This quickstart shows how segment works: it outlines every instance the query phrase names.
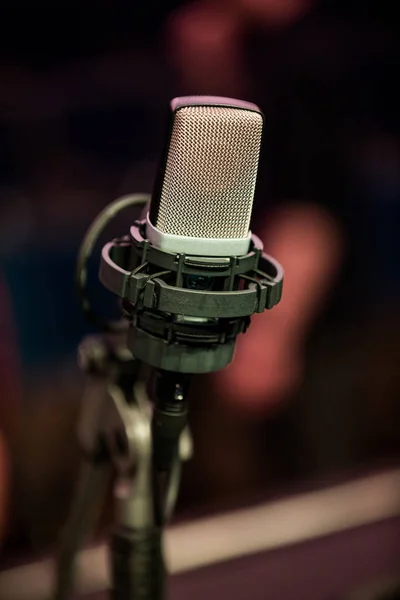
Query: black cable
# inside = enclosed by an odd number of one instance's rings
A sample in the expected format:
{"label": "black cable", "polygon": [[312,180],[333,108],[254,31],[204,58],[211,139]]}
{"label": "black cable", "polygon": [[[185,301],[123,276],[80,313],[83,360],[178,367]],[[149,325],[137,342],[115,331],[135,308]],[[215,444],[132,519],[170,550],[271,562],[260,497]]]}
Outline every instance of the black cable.
{"label": "black cable", "polygon": [[107,320],[96,313],[93,309],[87,293],[87,268],[89,259],[94,248],[101,234],[111,221],[124,210],[131,207],[148,204],[150,196],[146,194],[134,194],[119,198],[110,204],[95,218],[84,237],[79,250],[76,267],[76,288],[80,305],[85,316],[88,320],[102,331],[117,333],[126,330],[128,325],[125,321],[113,321]]}

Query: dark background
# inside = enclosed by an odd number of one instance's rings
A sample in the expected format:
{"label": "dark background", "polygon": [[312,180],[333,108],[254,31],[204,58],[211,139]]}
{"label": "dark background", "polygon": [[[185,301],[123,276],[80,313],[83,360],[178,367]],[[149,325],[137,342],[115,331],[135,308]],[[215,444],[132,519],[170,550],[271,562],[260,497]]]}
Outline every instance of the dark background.
{"label": "dark background", "polygon": [[[248,496],[294,487],[298,481],[319,479],[395,462],[400,454],[399,399],[400,168],[398,75],[400,64],[399,24],[393,2],[315,2],[288,26],[267,30],[254,23],[243,43],[247,99],[258,103],[267,116],[266,144],[254,216],[255,222],[289,197],[292,203],[310,201],[326,210],[339,223],[346,246],[339,277],[322,312],[308,334],[305,372],[300,386],[281,407],[265,417],[245,418],[214,405],[207,378],[198,381],[190,410],[197,454],[185,473],[179,511],[214,509]],[[151,3],[83,2],[75,6],[3,7],[0,11],[0,191],[1,377],[0,423],[11,449],[14,477],[12,521],[7,534],[6,548],[25,547],[42,550],[53,543],[67,510],[79,458],[73,434],[83,382],[76,364],[76,347],[87,330],[75,298],[73,280],[76,253],[83,233],[97,213],[114,198],[128,192],[151,191],[168,103],[173,96],[188,93],[213,93],[213,89],[188,89],[171,59],[171,42],[166,33],[169,20],[186,2],[164,2],[162,9]]]}

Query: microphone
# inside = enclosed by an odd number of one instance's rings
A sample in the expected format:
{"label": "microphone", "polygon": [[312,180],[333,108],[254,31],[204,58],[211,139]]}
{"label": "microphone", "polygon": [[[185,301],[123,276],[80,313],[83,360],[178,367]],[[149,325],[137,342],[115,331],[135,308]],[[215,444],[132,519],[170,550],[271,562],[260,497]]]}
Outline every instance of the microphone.
{"label": "microphone", "polygon": [[[122,374],[120,390],[127,406],[118,401],[106,427],[111,454],[122,466],[124,482],[128,475],[127,463],[137,475],[135,501],[122,493],[118,525],[111,544],[113,592],[115,598],[163,597],[164,567],[161,549],[161,533],[174,505],[179,479],[182,434],[187,426],[189,388],[192,375],[220,370],[232,360],[237,336],[246,331],[252,315],[273,307],[281,298],[284,271],[275,259],[264,253],[262,243],[249,229],[256,185],[264,123],[262,112],[256,105],[228,98],[199,96],[177,98],[171,101],[168,134],[152,196],[144,215],[133,223],[128,234],[109,242],[102,249],[99,277],[103,285],[121,299],[123,314],[129,325],[127,343],[137,374],[142,363],[150,367],[151,380],[148,390],[152,405],[150,412],[146,403],[134,402],[129,391],[135,374],[129,366],[128,378],[119,358],[108,367]],[[90,303],[85,293],[87,259],[102,230],[118,212],[149,199],[134,195],[119,199],[101,212],[86,235],[78,257],[77,281],[83,308],[90,315]],[[112,421],[116,416],[124,435],[118,437]],[[107,323],[105,329],[116,331],[118,326]]]}
{"label": "microphone", "polygon": [[135,358],[162,371],[187,374],[212,372],[223,368],[232,360],[236,336],[246,331],[252,314],[271,308],[280,300],[284,272],[278,262],[263,253],[262,243],[249,229],[256,184],[264,123],[262,111],[254,104],[228,98],[201,96],[172,99],[167,138],[149,207],[145,215],[131,226],[129,235],[109,243],[103,248],[100,269],[100,279],[107,288],[122,298],[124,313],[130,324],[128,339],[129,348]]}
{"label": "microphone", "polygon": [[185,97],[173,99],[170,106],[170,119],[167,141],[146,224],[146,235],[154,246],[167,252],[183,252],[191,255],[218,256],[244,255],[248,252],[251,238],[249,228],[257,176],[264,120],[263,114],[256,105],[232,99],[213,97]]}

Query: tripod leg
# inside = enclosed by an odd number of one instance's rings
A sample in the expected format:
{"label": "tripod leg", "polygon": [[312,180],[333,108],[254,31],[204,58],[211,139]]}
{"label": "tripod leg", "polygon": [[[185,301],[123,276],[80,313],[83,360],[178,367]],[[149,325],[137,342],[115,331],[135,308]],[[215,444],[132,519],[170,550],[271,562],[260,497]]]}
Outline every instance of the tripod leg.
{"label": "tripod leg", "polygon": [[81,468],[79,479],[70,515],[61,539],[60,549],[56,564],[54,592],[51,600],[67,600],[72,592],[74,584],[74,572],[76,555],[79,549],[90,534],[99,518],[102,505],[97,499],[104,499],[110,479],[111,465],[105,462],[97,464],[86,461]]}

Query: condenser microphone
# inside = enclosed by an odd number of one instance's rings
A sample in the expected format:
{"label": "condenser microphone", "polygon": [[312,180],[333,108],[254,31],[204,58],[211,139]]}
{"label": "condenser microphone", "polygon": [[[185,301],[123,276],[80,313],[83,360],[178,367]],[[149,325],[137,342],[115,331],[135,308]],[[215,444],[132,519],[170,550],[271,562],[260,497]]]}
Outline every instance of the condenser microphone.
{"label": "condenser microphone", "polygon": [[255,104],[222,97],[181,97],[171,101],[167,141],[147,218],[146,235],[153,245],[162,251],[204,256],[237,256],[246,254],[250,248],[251,236],[249,229],[257,176],[264,121],[263,114]]}
{"label": "condenser microphone", "polygon": [[[254,104],[219,97],[184,97],[171,101],[169,130],[152,198],[138,194],[120,198],[102,211],[91,225],[81,245],[77,263],[77,284],[82,306],[86,314],[94,316],[86,291],[88,259],[104,228],[125,209],[149,203],[149,208],[131,226],[128,233],[106,244],[102,249],[99,276],[104,286],[120,298],[124,317],[128,323],[126,343],[107,338],[81,357],[87,371],[103,384],[106,405],[97,402],[83,413],[94,416],[94,427],[84,431],[93,459],[97,463],[99,447],[102,459],[113,457],[118,467],[122,487],[118,494],[119,516],[111,547],[112,592],[114,598],[163,598],[164,568],[160,535],[174,505],[179,477],[182,435],[187,425],[189,387],[192,375],[221,370],[232,360],[237,336],[246,331],[252,315],[273,307],[281,298],[283,271],[278,262],[263,252],[262,242],[249,230],[256,183],[264,121],[261,111]],[[59,559],[56,596],[65,598],[73,564],[71,553],[76,540],[75,523],[82,523],[82,505],[86,504],[85,492],[72,515],[70,533]],[[153,404],[150,411],[144,398],[131,391],[143,364],[149,367],[147,392]],[[99,320],[103,330],[117,332],[126,322],[110,323]],[[84,478],[82,490],[88,487]]]}
{"label": "condenser microphone", "polygon": [[158,369],[178,373],[204,373],[218,370],[226,366],[232,359],[237,335],[246,331],[252,315],[275,305],[281,298],[283,270],[274,259],[264,254],[262,242],[249,230],[255,192],[264,124],[263,114],[255,104],[227,98],[199,96],[175,98],[170,104],[170,115],[165,147],[150,203],[142,217],[131,226],[129,235],[109,243],[103,248],[100,277],[103,284],[123,299],[124,314],[130,322],[129,347],[134,357]]}

